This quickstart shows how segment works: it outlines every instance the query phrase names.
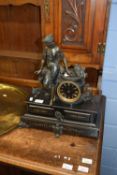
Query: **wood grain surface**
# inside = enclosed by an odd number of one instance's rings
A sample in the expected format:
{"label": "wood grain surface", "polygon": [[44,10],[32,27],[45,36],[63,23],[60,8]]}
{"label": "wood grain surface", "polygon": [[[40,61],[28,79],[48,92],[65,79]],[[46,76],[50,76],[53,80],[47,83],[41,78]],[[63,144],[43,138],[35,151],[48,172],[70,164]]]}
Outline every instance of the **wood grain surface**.
{"label": "wood grain surface", "polygon": [[[74,174],[85,175],[83,174],[78,172],[77,169],[79,165],[83,165],[84,166],[89,167],[89,171],[88,175],[96,175],[97,168],[100,162],[98,162],[98,154],[100,150],[98,149],[99,145],[99,140],[88,138],[75,136],[63,135],[59,138],[55,138],[54,134],[52,132],[48,132],[40,130],[32,129],[16,129],[10,133],[1,137],[0,138],[0,162],[5,163],[23,168],[25,168],[32,171],[39,172],[43,172],[49,174],[63,175]],[[93,159],[93,164],[91,165],[87,165],[82,163],[81,161],[83,157],[91,159]],[[64,170],[62,167],[63,163],[73,164],[73,171],[68,170]],[[65,160],[65,157],[70,157],[70,160]]]}

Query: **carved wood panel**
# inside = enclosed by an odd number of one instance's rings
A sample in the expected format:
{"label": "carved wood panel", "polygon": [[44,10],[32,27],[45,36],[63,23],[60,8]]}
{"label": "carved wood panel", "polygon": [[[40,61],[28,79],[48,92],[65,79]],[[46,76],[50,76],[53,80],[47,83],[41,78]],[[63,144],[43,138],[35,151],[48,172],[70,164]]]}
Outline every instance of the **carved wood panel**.
{"label": "carved wood panel", "polygon": [[85,18],[86,4],[86,0],[62,0],[62,43],[65,44],[73,44],[82,45],[84,41],[84,34]]}
{"label": "carved wood panel", "polygon": [[91,66],[97,68],[95,69],[99,69],[101,65],[100,66],[101,60],[100,55],[97,51],[97,49],[98,43],[103,42],[103,36],[105,31],[104,27],[107,16],[107,2],[110,0],[56,0],[56,2],[54,2],[54,14],[55,19],[54,22],[54,26],[56,41],[64,52],[70,63],[78,63],[88,67]]}

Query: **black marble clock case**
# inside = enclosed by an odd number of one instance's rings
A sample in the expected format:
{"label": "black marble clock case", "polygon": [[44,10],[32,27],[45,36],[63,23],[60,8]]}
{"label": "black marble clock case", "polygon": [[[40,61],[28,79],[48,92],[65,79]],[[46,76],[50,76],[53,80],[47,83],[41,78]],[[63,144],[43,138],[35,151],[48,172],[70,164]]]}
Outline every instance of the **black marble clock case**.
{"label": "black marble clock case", "polygon": [[99,135],[101,122],[104,120],[105,102],[105,97],[101,95],[92,97],[93,98],[89,101],[79,104],[72,104],[70,105],[60,102],[60,100],[56,100],[53,104],[52,106],[48,105],[49,100],[47,95],[46,101],[42,99],[43,93],[41,93],[40,97],[39,97],[35,99],[34,96],[30,97],[27,101],[27,113],[25,113],[23,117],[22,115],[20,126],[23,127],[40,128],[46,130],[54,131],[54,132],[56,136],[60,136],[62,133],[66,133],[76,135],[86,136],[91,137],[98,138]]}

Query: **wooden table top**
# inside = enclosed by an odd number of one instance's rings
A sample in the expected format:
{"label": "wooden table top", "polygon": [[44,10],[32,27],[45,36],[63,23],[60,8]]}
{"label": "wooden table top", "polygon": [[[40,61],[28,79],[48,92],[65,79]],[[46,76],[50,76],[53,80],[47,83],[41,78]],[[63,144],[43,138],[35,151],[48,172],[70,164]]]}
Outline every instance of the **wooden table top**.
{"label": "wooden table top", "polygon": [[[91,175],[96,175],[98,161],[98,157],[99,151],[98,146],[99,140],[82,137],[66,135],[63,135],[59,138],[55,138],[55,135],[51,132],[33,129],[26,129],[22,128],[24,129],[16,129],[8,134],[5,135],[0,137],[0,162],[9,164],[28,169],[29,170],[37,172],[42,172],[54,175],[66,175],[71,174],[86,175],[84,174],[86,173],[81,173],[77,171],[78,166],[81,165],[88,167],[89,167],[89,171],[90,172],[85,174]],[[93,160],[93,164],[91,165],[87,165],[82,163],[82,158],[88,158]],[[73,170],[67,170],[62,168],[64,162],[68,164],[73,165]],[[68,158],[66,161],[66,157]]]}

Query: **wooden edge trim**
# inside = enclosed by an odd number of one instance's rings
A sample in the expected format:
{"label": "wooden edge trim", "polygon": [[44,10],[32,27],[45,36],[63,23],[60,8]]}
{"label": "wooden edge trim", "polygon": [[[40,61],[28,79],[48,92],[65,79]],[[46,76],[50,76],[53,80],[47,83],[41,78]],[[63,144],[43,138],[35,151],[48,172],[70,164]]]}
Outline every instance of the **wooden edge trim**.
{"label": "wooden edge trim", "polygon": [[0,3],[0,5],[17,5],[18,6],[26,4],[31,4],[37,6],[43,5],[42,4],[41,0],[8,0],[4,1],[6,0],[1,0]]}
{"label": "wooden edge trim", "polygon": [[0,153],[0,162],[7,164],[13,165],[18,167],[27,169],[32,171],[39,172],[49,173],[55,175],[55,174],[58,175],[63,175],[74,174],[73,170],[72,172],[71,170],[70,172],[66,170],[66,172],[64,169],[56,168],[52,168],[51,166],[42,164],[40,163],[32,162],[28,160],[25,160],[21,158],[16,158],[12,156],[7,156],[3,154]]}
{"label": "wooden edge trim", "polygon": [[8,77],[0,76],[0,81],[3,83],[8,83],[21,86],[30,87],[35,87],[35,88],[40,86],[40,83],[36,80],[23,79],[19,78],[14,78]]}

